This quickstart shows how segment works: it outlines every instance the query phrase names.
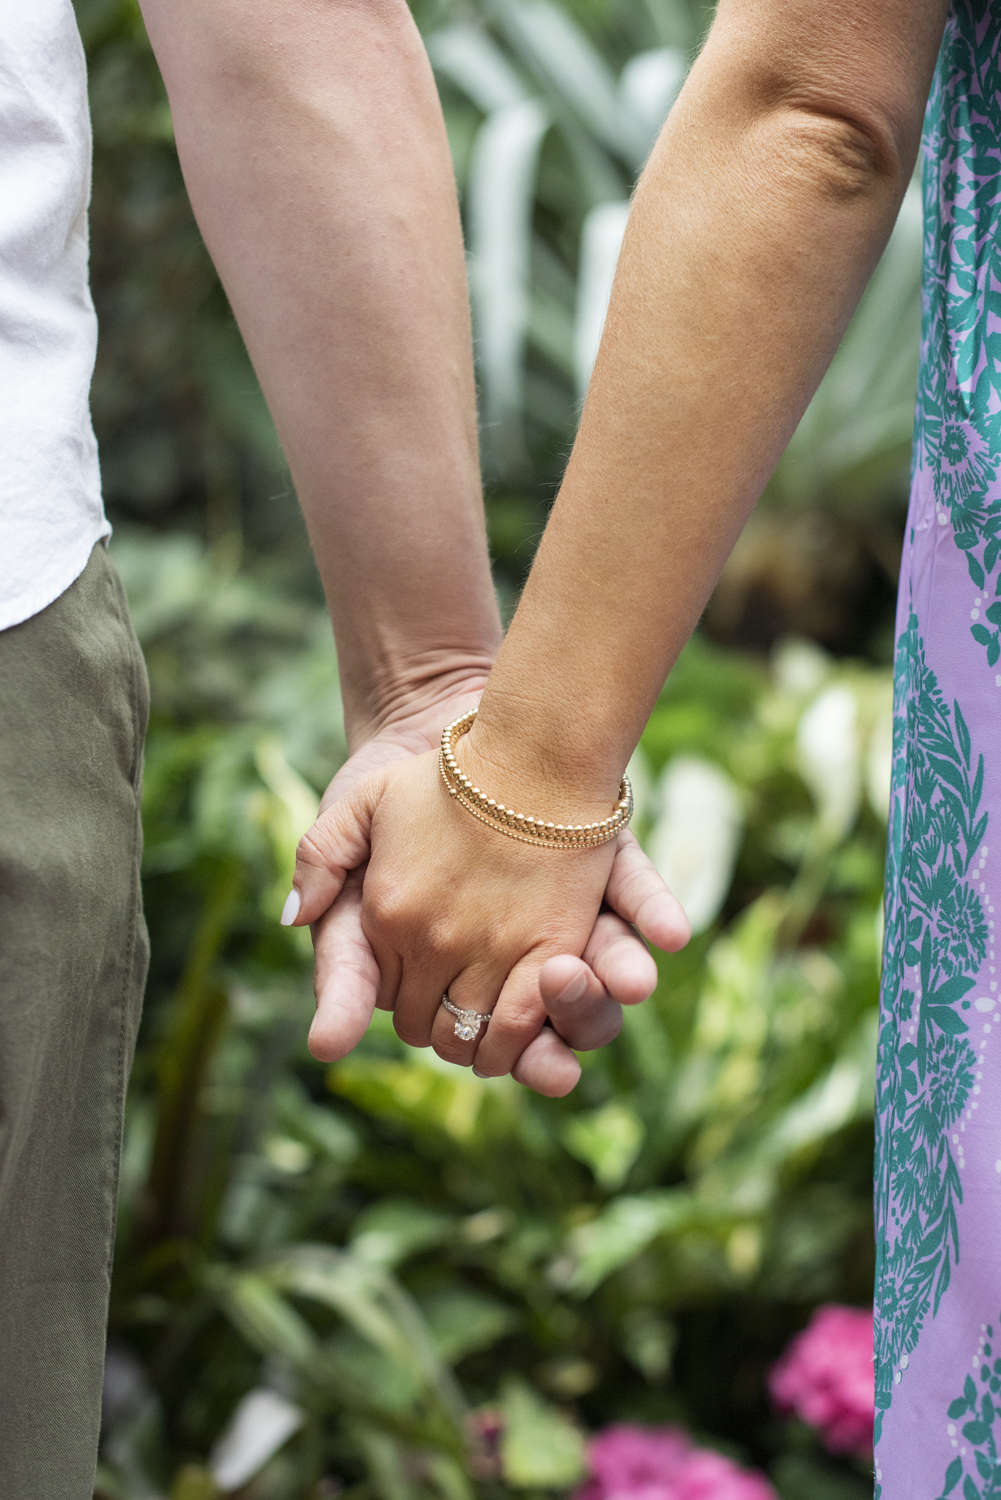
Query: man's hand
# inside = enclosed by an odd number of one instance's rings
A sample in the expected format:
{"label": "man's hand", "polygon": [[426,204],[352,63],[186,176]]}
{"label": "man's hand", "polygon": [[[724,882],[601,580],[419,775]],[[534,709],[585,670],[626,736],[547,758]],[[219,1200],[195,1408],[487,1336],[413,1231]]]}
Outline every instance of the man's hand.
{"label": "man's hand", "polygon": [[[689,931],[683,914],[630,833],[616,847],[606,892],[607,909],[599,914],[581,957],[557,953],[544,964],[535,987],[535,1033],[499,1072],[511,1068],[517,1080],[541,1093],[560,1096],[574,1086],[581,1069],[570,1047],[585,1051],[607,1044],[621,1029],[621,1004],[634,1004],[650,996],[658,976],[653,958],[628,924],[634,921],[651,941],[672,950],[683,945]],[[329,1062],[347,1054],[361,1038],[380,999],[380,970],[362,926],[362,887],[366,866],[361,864],[347,875],[341,892],[327,912],[313,923],[317,1011],[310,1035],[310,1051]],[[362,777],[393,763],[437,748],[442,726],[477,703],[483,676],[450,681],[425,695],[420,703],[389,722],[355,752],[331,783],[321,805],[324,812],[353,788]],[[457,1057],[450,1020],[430,1041],[441,1055],[469,1063],[475,1050],[465,1047]],[[381,1003],[388,1008],[393,1004],[384,988]],[[551,1024],[543,1029],[547,1010]]]}

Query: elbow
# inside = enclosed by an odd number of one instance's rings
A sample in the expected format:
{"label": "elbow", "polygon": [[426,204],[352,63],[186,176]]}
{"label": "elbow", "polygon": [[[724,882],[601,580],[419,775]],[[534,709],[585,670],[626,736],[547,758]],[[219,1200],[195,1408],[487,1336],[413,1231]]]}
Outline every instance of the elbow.
{"label": "elbow", "polygon": [[893,121],[878,112],[845,112],[827,105],[784,104],[769,112],[760,124],[767,137],[766,145],[786,174],[808,183],[825,198],[845,204],[902,192],[912,170],[914,153]]}

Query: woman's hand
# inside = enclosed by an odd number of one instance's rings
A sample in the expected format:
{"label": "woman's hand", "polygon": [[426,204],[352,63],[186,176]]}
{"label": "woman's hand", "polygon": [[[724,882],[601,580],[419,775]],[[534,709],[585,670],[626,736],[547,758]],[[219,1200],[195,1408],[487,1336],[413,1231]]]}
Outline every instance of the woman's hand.
{"label": "woman's hand", "polygon": [[[492,1075],[508,1072],[543,1093],[564,1094],[577,1079],[579,1064],[553,1030],[542,1031],[547,1005],[556,1028],[581,1050],[606,1044],[621,1025],[620,1000],[630,1004],[647,997],[656,982],[656,967],[623,918],[635,919],[649,939],[667,948],[679,948],[688,937],[685,917],[629,833],[599,850],[559,852],[523,845],[485,828],[447,798],[438,773],[435,751],[386,766],[351,784],[344,772],[313,829],[302,842],[297,866],[298,924],[316,920],[318,1010],[309,1045],[324,1060],[342,1056],[361,1038],[375,1004],[394,1009],[397,1031],[414,1046],[434,1045],[440,1055]],[[440,1000],[446,989],[457,1006],[497,1014],[474,1042],[462,1042]],[[365,747],[358,759],[387,760],[393,747]],[[606,911],[595,921],[607,883],[607,900],[623,915]],[[374,852],[362,885],[361,873],[372,839]]]}

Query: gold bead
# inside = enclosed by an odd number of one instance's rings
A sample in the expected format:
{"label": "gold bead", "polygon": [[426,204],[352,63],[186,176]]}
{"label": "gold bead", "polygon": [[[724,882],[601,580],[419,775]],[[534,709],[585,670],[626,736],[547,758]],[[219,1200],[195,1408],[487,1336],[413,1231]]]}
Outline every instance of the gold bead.
{"label": "gold bead", "polygon": [[583,825],[563,825],[519,813],[489,797],[459,769],[454,752],[459,738],[470,730],[478,711],[473,709],[455,719],[442,731],[440,764],[442,776],[450,796],[457,799],[478,819],[523,842],[555,848],[569,849],[593,846],[611,839],[629,820],[633,807],[633,793],[627,777],[621,778],[618,801],[610,817]]}

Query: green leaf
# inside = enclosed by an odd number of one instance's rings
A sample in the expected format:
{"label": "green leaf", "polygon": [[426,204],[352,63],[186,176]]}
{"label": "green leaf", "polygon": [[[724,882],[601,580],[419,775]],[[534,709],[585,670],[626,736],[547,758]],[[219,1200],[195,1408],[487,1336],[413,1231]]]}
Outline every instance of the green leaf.
{"label": "green leaf", "polygon": [[961,999],[976,983],[976,979],[965,975],[958,975],[948,980],[925,997],[927,1004],[936,1007],[953,1004],[956,1000]]}
{"label": "green leaf", "polygon": [[958,1482],[962,1474],[963,1470],[962,1460],[956,1456],[950,1463],[946,1471],[943,1493],[946,1497]]}
{"label": "green leaf", "polygon": [[950,1405],[947,1413],[950,1419],[956,1419],[965,1414],[969,1409],[969,1404],[967,1400],[962,1397],[958,1397]]}
{"label": "green leaf", "polygon": [[569,1290],[579,1296],[587,1296],[614,1271],[633,1260],[658,1236],[665,1233],[679,1233],[705,1217],[705,1212],[691,1194],[681,1189],[655,1190],[643,1195],[625,1196],[612,1201],[598,1217],[576,1231],[571,1237],[568,1248],[576,1265],[569,1282]]}
{"label": "green leaf", "polygon": [[954,721],[964,761],[968,767],[970,761],[971,745],[971,737],[958,700],[954,700]]}
{"label": "green leaf", "polygon": [[516,467],[524,462],[522,418],[525,336],[528,322],[530,258],[535,181],[540,149],[551,118],[538,99],[526,99],[494,111],[479,129],[472,154],[467,196],[471,261],[471,292],[489,439],[498,464]]}
{"label": "green leaf", "polygon": [[500,1339],[518,1327],[523,1320],[512,1307],[498,1300],[459,1286],[444,1289],[421,1299],[420,1306],[440,1357],[452,1365],[469,1354],[490,1348]]}
{"label": "green leaf", "polygon": [[354,1255],[360,1260],[389,1269],[395,1267],[413,1255],[447,1242],[454,1232],[455,1222],[454,1217],[431,1210],[408,1199],[384,1199],[360,1214],[354,1222],[351,1247]]}
{"label": "green leaf", "polygon": [[366,1264],[353,1255],[320,1244],[291,1246],[268,1265],[266,1275],[283,1290],[321,1303],[335,1310],[363,1337],[429,1387],[436,1387],[456,1412],[461,1404],[448,1374],[442,1368],[428,1330],[415,1304],[402,1286],[376,1266]]}
{"label": "green leaf", "polygon": [[295,1365],[301,1365],[310,1359],[316,1348],[315,1336],[308,1324],[287,1300],[261,1277],[255,1274],[245,1273],[225,1278],[220,1287],[223,1305],[231,1320],[245,1338],[261,1352],[280,1355]]}
{"label": "green leaf", "polygon": [[563,1128],[562,1137],[569,1152],[591,1168],[595,1178],[601,1187],[613,1191],[621,1186],[641,1150],[645,1135],[643,1123],[626,1100],[615,1100],[590,1114],[573,1116]]}
{"label": "green leaf", "polygon": [[941,1031],[948,1035],[960,1035],[968,1032],[968,1026],[956,1012],[949,1007],[939,1006],[927,1006],[924,1012],[928,1020],[938,1026]]}
{"label": "green leaf", "polygon": [[170,1493],[170,1500],[217,1500],[221,1493],[217,1487],[210,1472],[199,1465],[186,1464],[178,1472],[173,1482]]}
{"label": "green leaf", "polygon": [[993,638],[992,632],[983,625],[976,623],[970,627],[972,636],[981,644],[988,647]]}
{"label": "green leaf", "polygon": [[964,1425],[962,1431],[964,1436],[973,1444],[980,1444],[985,1443],[989,1435],[989,1426],[978,1420],[972,1420]]}
{"label": "green leaf", "polygon": [[585,1451],[583,1434],[563,1413],[543,1400],[534,1389],[522,1380],[512,1377],[503,1386],[501,1400],[504,1426],[501,1442],[501,1457],[505,1481],[516,1488],[536,1488],[563,1489],[581,1481],[585,1472]]}

